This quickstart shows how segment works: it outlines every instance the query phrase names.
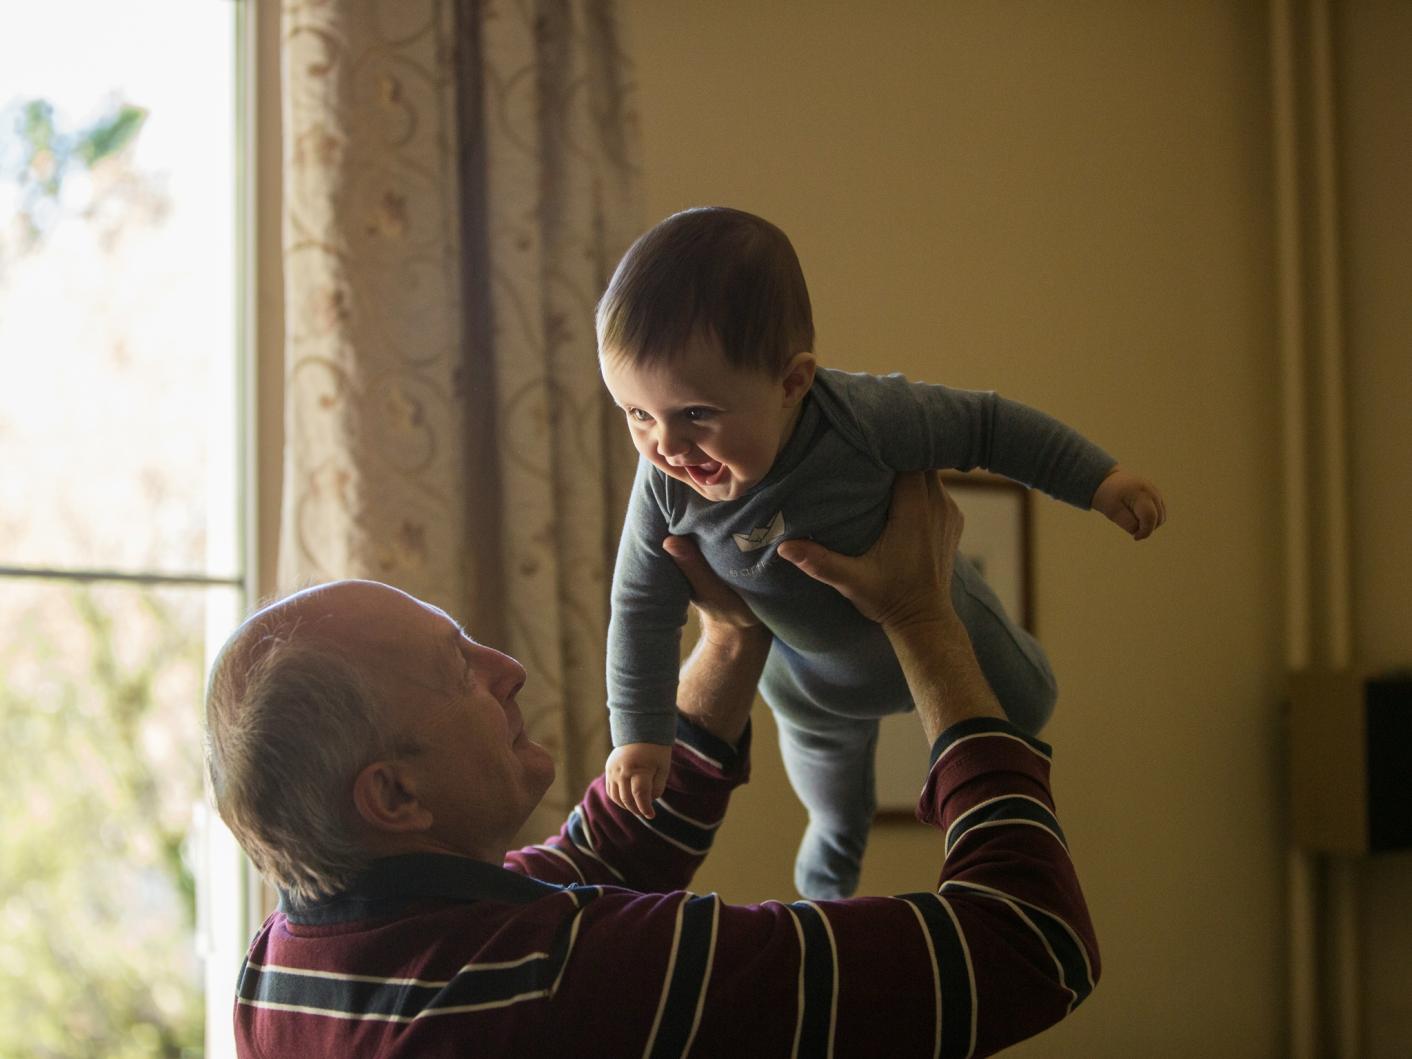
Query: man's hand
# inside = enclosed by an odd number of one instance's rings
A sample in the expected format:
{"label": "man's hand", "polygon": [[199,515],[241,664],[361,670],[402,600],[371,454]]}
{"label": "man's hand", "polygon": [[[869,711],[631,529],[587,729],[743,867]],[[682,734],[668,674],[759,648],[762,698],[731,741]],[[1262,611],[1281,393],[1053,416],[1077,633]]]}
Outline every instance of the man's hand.
{"label": "man's hand", "polygon": [[631,743],[617,748],[610,754],[605,767],[606,790],[610,798],[621,807],[649,819],[656,815],[652,802],[664,793],[670,768],[672,747],[648,743]]}
{"label": "man's hand", "polygon": [[1165,503],[1154,483],[1129,472],[1116,465],[1095,491],[1091,506],[1140,541],[1146,538],[1166,521]]}
{"label": "man's hand", "polygon": [[954,618],[949,589],[956,549],[962,533],[963,516],[935,473],[915,472],[897,475],[885,529],[872,548],[859,557],[843,556],[809,540],[791,540],[780,543],[777,553],[810,576],[834,588],[852,602],[862,615],[888,628],[917,622]]}
{"label": "man's hand", "polygon": [[885,530],[869,551],[856,558],[839,555],[813,542],[797,540],[780,543],[778,553],[810,576],[832,586],[852,602],[863,615],[879,623],[896,653],[928,742],[933,744],[940,733],[958,722],[974,717],[1003,718],[1003,713],[978,664],[968,635],[950,602],[950,587],[955,553],[962,531],[962,515],[935,472],[914,472],[896,477]]}
{"label": "man's hand", "polygon": [[708,638],[733,634],[739,630],[760,629],[762,624],[744,601],[709,568],[694,541],[690,537],[670,536],[663,541],[663,548],[690,583],[693,604],[698,610],[701,620],[702,635]]}

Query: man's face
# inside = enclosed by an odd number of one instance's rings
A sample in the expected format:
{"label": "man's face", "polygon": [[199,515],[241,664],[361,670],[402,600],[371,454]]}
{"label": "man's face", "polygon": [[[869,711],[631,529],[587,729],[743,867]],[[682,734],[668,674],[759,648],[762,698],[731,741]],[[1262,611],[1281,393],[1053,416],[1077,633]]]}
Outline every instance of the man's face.
{"label": "man's face", "polygon": [[510,656],[471,640],[444,611],[388,586],[367,581],[342,584],[347,603],[338,617],[356,641],[348,645],[365,659],[390,712],[389,721],[398,742],[417,748],[398,761],[416,797],[434,818],[430,830],[421,836],[428,846],[496,862],[555,777],[554,762],[546,750],[528,737],[515,697],[525,681],[525,669]]}
{"label": "man's face", "polygon": [[441,619],[438,632],[451,660],[453,682],[447,696],[427,702],[411,735],[421,749],[417,763],[423,778],[419,798],[431,809],[436,822],[428,837],[445,843],[457,852],[479,855],[472,844],[489,840],[485,853],[498,859],[554,780],[555,766],[550,754],[527,734],[516,697],[525,680],[525,670],[514,658],[472,640],[442,613],[436,612]]}
{"label": "man's face", "polygon": [[715,341],[699,337],[667,362],[641,367],[609,352],[600,357],[600,370],[612,398],[623,412],[638,453],[669,476],[683,482],[708,501],[727,501],[741,498],[767,474],[789,434],[799,407],[798,398],[789,396],[783,381],[764,371],[731,366]]}

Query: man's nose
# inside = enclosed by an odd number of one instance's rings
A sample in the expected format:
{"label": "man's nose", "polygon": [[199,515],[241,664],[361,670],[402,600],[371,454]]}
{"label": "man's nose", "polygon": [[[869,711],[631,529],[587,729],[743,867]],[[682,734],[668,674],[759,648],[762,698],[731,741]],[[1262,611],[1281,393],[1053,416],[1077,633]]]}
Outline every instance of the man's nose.
{"label": "man's nose", "polygon": [[502,652],[484,645],[478,645],[479,649],[476,668],[482,671],[482,677],[497,697],[505,697],[506,688],[516,688],[524,683],[526,676],[525,670],[518,660]]}

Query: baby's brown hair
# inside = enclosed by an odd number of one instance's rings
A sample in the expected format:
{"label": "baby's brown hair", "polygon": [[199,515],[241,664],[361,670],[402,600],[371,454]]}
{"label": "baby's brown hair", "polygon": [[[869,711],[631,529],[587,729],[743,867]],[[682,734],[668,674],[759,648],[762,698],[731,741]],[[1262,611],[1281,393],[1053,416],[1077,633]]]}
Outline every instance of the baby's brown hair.
{"label": "baby's brown hair", "polygon": [[698,336],[717,340],[728,362],[737,367],[759,368],[778,375],[796,353],[813,350],[814,330],[808,291],[798,259],[785,233],[764,219],[740,210],[717,206],[694,208],[671,215],[643,234],[624,255],[596,309],[599,353],[640,365],[668,362]]}

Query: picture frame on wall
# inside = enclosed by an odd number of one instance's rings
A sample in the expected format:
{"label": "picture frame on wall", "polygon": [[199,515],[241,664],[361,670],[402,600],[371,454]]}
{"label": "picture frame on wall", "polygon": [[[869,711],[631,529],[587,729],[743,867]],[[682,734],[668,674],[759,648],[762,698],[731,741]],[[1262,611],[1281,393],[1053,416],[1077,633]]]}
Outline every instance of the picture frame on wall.
{"label": "picture frame on wall", "polygon": [[[964,515],[964,527],[959,549],[979,570],[1012,617],[1033,634],[1032,515],[1029,489],[1008,479],[979,472],[943,472],[943,481]],[[914,821],[918,799],[929,770],[929,748],[914,711],[882,717],[875,759],[877,791],[876,821]]]}

